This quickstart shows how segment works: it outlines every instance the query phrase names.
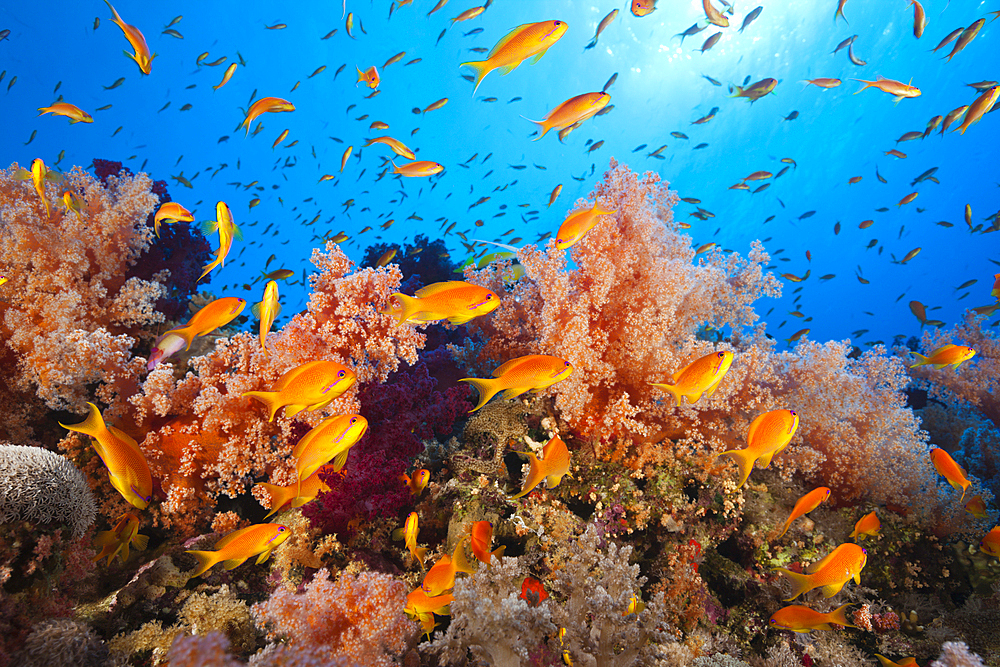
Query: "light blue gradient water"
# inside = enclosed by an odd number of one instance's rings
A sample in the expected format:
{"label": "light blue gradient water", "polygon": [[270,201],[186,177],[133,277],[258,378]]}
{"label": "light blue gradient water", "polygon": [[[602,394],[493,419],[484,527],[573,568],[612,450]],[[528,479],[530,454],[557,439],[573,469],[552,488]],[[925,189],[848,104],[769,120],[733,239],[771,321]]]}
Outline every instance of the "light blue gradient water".
{"label": "light blue gradient water", "polygon": [[[103,2],[3,3],[0,26],[12,32],[1,44],[0,149],[5,164],[41,158],[64,169],[104,157],[168,181],[172,198],[196,210],[197,220],[213,219],[215,201],[226,200],[245,234],[207,289],[259,301],[262,284],[247,293],[241,286],[259,276],[268,255],[300,276],[318,236],[343,230],[353,239],[344,248],[357,261],[370,242],[411,240],[419,232],[435,238],[451,223],[479,238],[530,241],[557,229],[570,205],[593,188],[612,156],[638,171],[655,170],[683,196],[698,198],[716,217],[703,222],[688,216],[696,207],[682,203],[674,215],[690,223],[695,246],[711,241],[744,254],[753,239],[766,239],[778,272],[812,276],[802,284],[786,283],[783,299],[758,303],[773,335],[783,338],[806,326],[814,339],[848,338],[853,330],[870,329],[855,344],[917,334],[921,327],[907,306],[911,299],[928,304],[928,317],[953,324],[966,307],[986,305],[1000,253],[1000,235],[969,234],[963,208],[971,204],[975,226],[1000,209],[1000,113],[990,114],[967,132],[895,144],[897,137],[976,99],[968,83],[1000,78],[1000,22],[988,23],[997,2],[924,2],[929,23],[922,40],[912,35],[913,11],[903,0],[846,3],[848,24],[832,19],[837,2],[767,1],[759,18],[741,34],[736,30],[756,4],[738,3],[719,44],[704,54],[697,51],[714,26],[683,42],[673,36],[704,18],[700,0],[661,1],[653,15],[637,19],[622,2],[498,0],[479,18],[450,26],[450,19],[475,4],[453,0],[429,18],[432,0],[418,0],[389,14],[390,2],[348,1],[356,40],[347,36],[339,2],[120,2],[116,7],[126,21],[143,31],[156,57],[149,77],[121,52],[129,46]],[[568,31],[537,64],[487,76],[475,96],[458,63],[485,58],[468,49],[492,46],[516,25],[550,19],[567,21]],[[579,93],[598,91],[615,72],[611,113],[589,120],[561,144],[554,133],[532,143],[534,126],[520,116],[540,119],[557,104]],[[359,150],[365,139],[387,133],[447,169],[435,179],[375,180],[388,150],[378,146]],[[252,92],[292,100],[296,112],[262,116],[264,130],[249,139],[238,128]],[[973,42],[950,63],[929,52],[947,33],[983,17],[988,22]],[[848,80],[880,76],[914,83],[923,95],[895,104],[890,96]],[[779,171],[786,156],[798,164],[758,195],[727,188],[755,170]],[[775,94],[753,103],[728,97],[727,86],[745,79],[778,78]],[[60,96],[94,115],[93,125],[75,124],[36,112]],[[356,85],[356,71],[375,64],[383,77],[379,96]],[[285,315],[305,307],[304,286],[281,284]],[[850,64],[846,50],[830,55],[837,44],[854,33],[863,68]],[[600,20],[614,8],[620,12],[592,50],[585,50]],[[224,88],[212,91],[239,50],[246,61]],[[812,77],[840,77],[844,84],[829,91],[800,83]],[[340,157],[349,144],[355,155],[335,181],[317,182],[325,174],[338,174]],[[229,60],[218,67],[195,66],[203,51]],[[447,238],[453,257],[463,260],[467,253],[453,232]],[[448,105],[424,115],[411,113],[445,96]],[[790,316],[796,287],[802,287],[798,308],[811,322]],[[182,39],[160,33],[176,14]],[[909,183],[932,166],[940,182]],[[891,263],[918,246],[923,251],[907,265]],[[717,105],[717,118],[704,125],[690,124]],[[563,195],[547,209],[549,193],[561,182]],[[290,137],[273,151],[270,144],[287,127]],[[194,184],[191,191],[169,178],[181,174]],[[908,155],[903,161],[882,154],[894,147]],[[391,125],[386,132],[368,130],[375,119]],[[912,191],[920,196],[906,207],[895,204]],[[383,63],[402,50],[404,59],[382,70]],[[665,160],[646,157],[663,143]],[[470,211],[468,206],[485,195],[491,201]],[[979,281],[966,291],[954,289],[971,278]],[[231,185],[257,181],[263,191]],[[385,233],[378,226],[390,218],[396,223]],[[605,144],[588,154],[588,140]],[[105,91],[120,76],[126,84]],[[875,180],[876,166],[889,183]],[[870,285],[857,281],[858,266]],[[782,121],[794,109],[799,119]],[[724,83],[714,87],[702,74]]]}

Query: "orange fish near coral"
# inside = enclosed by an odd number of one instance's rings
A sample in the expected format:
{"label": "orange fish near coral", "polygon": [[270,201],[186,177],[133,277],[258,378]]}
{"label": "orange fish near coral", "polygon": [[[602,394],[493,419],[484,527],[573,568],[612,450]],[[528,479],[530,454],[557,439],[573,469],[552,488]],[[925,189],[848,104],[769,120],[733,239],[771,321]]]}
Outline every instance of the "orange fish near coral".
{"label": "orange fish near coral", "polygon": [[987,515],[985,502],[981,495],[976,494],[964,506],[965,510],[977,518],[987,518]]}
{"label": "orange fish near coral", "polygon": [[149,75],[151,72],[151,62],[157,55],[151,53],[144,36],[140,30],[134,26],[125,23],[115,9],[108,0],[104,0],[113,13],[114,17],[112,20],[122,30],[124,35],[134,50],[134,54],[130,54],[125,50],[125,55],[135,61],[143,75]]}
{"label": "orange fish near coral", "polygon": [[390,313],[398,317],[398,326],[407,322],[424,323],[446,320],[452,324],[464,324],[476,317],[488,314],[500,305],[500,297],[490,290],[464,281],[448,281],[431,284],[418,290],[412,297],[401,293],[394,293],[388,298],[395,301],[390,306]]}
{"label": "orange fish near coral", "polygon": [[445,554],[427,571],[422,582],[421,587],[428,596],[433,597],[440,595],[453,588],[456,576],[458,572],[473,574],[474,570],[468,562],[464,552],[464,544],[467,537],[462,537],[456,546],[452,558]]}
{"label": "orange fish near coral", "polygon": [[593,92],[575,96],[561,103],[554,109],[541,121],[527,120],[540,126],[542,132],[533,141],[540,140],[550,130],[556,128],[564,128],[584,121],[595,115],[609,103],[611,96],[605,92]]}
{"label": "orange fish near coral", "polygon": [[806,574],[800,574],[784,568],[776,568],[772,570],[784,574],[791,580],[793,590],[791,596],[784,601],[792,600],[800,595],[816,588],[822,588],[823,596],[828,598],[837,594],[847,582],[853,578],[856,584],[860,584],[860,574],[866,564],[867,556],[866,550],[853,543],[844,543],[835,548],[829,555],[806,568]]}
{"label": "orange fish near coral", "polygon": [[93,562],[98,562],[103,558],[107,557],[107,564],[109,567],[116,556],[121,556],[122,562],[126,562],[129,557],[129,545],[133,544],[137,550],[144,550],[148,543],[148,536],[138,534],[140,519],[133,513],[125,513],[119,519],[115,526],[109,531],[100,531],[96,536],[93,543],[95,547],[100,547],[101,551],[93,558]]}
{"label": "orange fish near coral", "polygon": [[919,366],[930,365],[937,369],[941,369],[949,365],[957,369],[959,365],[975,356],[976,352],[972,347],[949,344],[937,349],[928,356],[926,356],[913,352],[912,354],[919,358],[918,362],[910,366],[910,368],[915,368]]}
{"label": "orange fish near coral", "polygon": [[583,238],[599,221],[600,216],[616,213],[616,210],[607,209],[601,206],[599,202],[595,202],[591,208],[582,210],[569,215],[563,222],[557,233],[556,244],[557,248],[562,249],[568,248]]}
{"label": "orange fish near coral", "polygon": [[511,399],[530,391],[539,391],[549,387],[571,375],[573,371],[572,365],[566,360],[548,355],[529,355],[512,359],[494,370],[493,379],[465,378],[458,380],[468,382],[474,386],[479,394],[479,403],[469,412],[476,412],[498,393],[503,392],[502,399]]}
{"label": "orange fish near coral", "polygon": [[412,495],[419,495],[429,482],[430,474],[429,470],[425,469],[421,469],[414,472],[412,477],[407,474],[403,474],[400,479],[409,489]]}
{"label": "orange fish near coral", "polygon": [[948,482],[953,488],[962,490],[960,501],[964,499],[964,495],[971,482],[967,479],[965,471],[946,451],[940,448],[933,448],[930,453],[930,457],[933,465],[939,474],[945,477]]}
{"label": "orange fish near coral", "polygon": [[266,561],[274,549],[291,536],[291,529],[284,525],[267,523],[253,525],[233,532],[224,537],[215,544],[216,551],[205,551],[189,550],[185,552],[191,554],[198,560],[198,568],[189,576],[193,578],[203,574],[216,564],[221,562],[226,570],[230,570],[240,565],[253,556],[257,556],[256,565]]}
{"label": "orange fish near coral", "polygon": [[281,311],[281,307],[278,301],[278,291],[276,281],[270,280],[266,283],[264,295],[262,301],[255,304],[252,308],[253,315],[258,318],[260,323],[259,333],[261,348],[266,356],[267,353],[265,343],[267,335],[274,321]]}
{"label": "orange fish near coral", "polygon": [[264,519],[268,518],[289,504],[293,507],[299,507],[315,499],[319,493],[329,491],[329,487],[324,483],[320,477],[326,470],[333,470],[332,466],[323,466],[300,483],[297,481],[286,486],[282,486],[261,482],[255,485],[261,487],[268,492],[270,499],[268,507],[269,511]]}
{"label": "orange fish near coral", "polygon": [[818,487],[798,499],[794,506],[790,515],[783,525],[781,531],[777,537],[780,538],[786,533],[792,523],[795,519],[808,513],[815,509],[824,501],[829,497],[831,490],[826,487]]}
{"label": "orange fish near coral", "polygon": [[279,378],[270,391],[250,391],[243,394],[263,403],[269,410],[269,421],[273,421],[278,410],[284,406],[286,419],[293,417],[303,410],[317,410],[327,406],[351,387],[356,382],[356,375],[354,371],[337,362],[328,360],[318,360],[303,364],[287,371]]}
{"label": "orange fish near coral", "polygon": [[544,480],[548,489],[556,487],[564,476],[569,473],[570,465],[570,454],[565,444],[556,434],[543,448],[541,459],[531,452],[525,452],[530,461],[529,472],[523,483],[520,492],[510,498],[514,499],[519,498],[526,495]]}
{"label": "orange fish near coral", "polygon": [[181,349],[189,349],[194,338],[208,334],[218,328],[226,325],[238,316],[246,304],[244,299],[236,297],[225,297],[214,300],[197,311],[184,326],[169,330],[159,337],[150,353],[147,367],[150,371],[167,358]]}
{"label": "orange fish near coral", "polygon": [[979,547],[981,551],[995,557],[1000,558],[1000,527],[994,527],[981,541]]}
{"label": "orange fish near coral", "polygon": [[296,469],[300,481],[305,480],[322,466],[332,461],[334,471],[340,471],[346,463],[350,448],[364,435],[368,427],[367,419],[359,415],[340,415],[327,418],[304,435],[297,444],[292,453],[296,460]]}
{"label": "orange fish near coral", "polygon": [[755,463],[759,464],[761,468],[767,468],[773,457],[786,447],[796,432],[799,421],[798,415],[793,410],[775,410],[760,415],[750,425],[747,437],[748,448],[740,450],[729,450],[720,454],[732,456],[736,461],[740,471],[740,479],[738,488],[743,486],[748,478]]}
{"label": "orange fish near coral", "polygon": [[899,662],[895,662],[879,654],[875,654],[876,658],[880,661],[882,667],[919,667],[914,657],[901,658]]}
{"label": "orange fish near coral", "polygon": [[897,81],[878,76],[875,81],[870,81],[858,79],[852,79],[865,84],[856,94],[873,87],[890,94],[894,96],[897,103],[904,98],[915,98],[922,94],[919,88]]}
{"label": "orange fish near coral", "polygon": [[465,62],[460,65],[472,67],[476,71],[474,95],[485,76],[495,69],[500,69],[503,76],[516,69],[527,58],[534,56],[533,62],[537,62],[553,44],[561,38],[567,29],[566,23],[558,20],[552,20],[518,26],[499,41],[489,53],[486,60]]}
{"label": "orange fish near coral", "polygon": [[831,630],[833,624],[848,627],[856,627],[847,620],[845,610],[851,605],[848,603],[828,613],[821,613],[801,605],[794,605],[785,607],[777,611],[770,619],[771,627],[788,630],[798,633],[804,633],[814,630]]}
{"label": "orange fish near coral", "polygon": [[671,376],[670,383],[661,384],[651,383],[655,387],[669,392],[680,406],[682,397],[686,397],[691,405],[695,403],[704,395],[712,396],[727,373],[734,359],[733,353],[728,351],[718,351],[702,357],[692,362]]}
{"label": "orange fish near coral", "polygon": [[97,406],[88,402],[89,414],[82,423],[67,425],[60,423],[64,428],[90,436],[94,441],[94,448],[108,469],[111,484],[129,503],[141,510],[147,507],[152,498],[152,480],[149,467],[135,440],[122,431],[112,426],[107,426]]}
{"label": "orange fish near coral", "polygon": [[246,135],[249,135],[251,123],[258,117],[264,113],[290,112],[295,111],[295,106],[290,102],[281,98],[273,97],[264,97],[253,103],[247,113],[244,122],[240,125],[246,127]]}
{"label": "orange fish near coral", "polygon": [[161,223],[192,222],[194,219],[193,214],[180,204],[176,202],[168,202],[161,205],[154,215],[154,230],[158,238]]}
{"label": "orange fish near coral", "polygon": [[855,526],[853,531],[849,536],[859,542],[869,536],[873,537],[878,535],[881,527],[881,523],[877,516],[875,511],[872,512],[859,519]]}
{"label": "orange fish near coral", "polygon": [[414,620],[419,621],[424,632],[429,635],[435,627],[434,614],[443,615],[450,615],[449,606],[455,599],[451,594],[443,594],[435,596],[430,596],[419,586],[407,596],[407,602],[404,608],[404,613]]}
{"label": "orange fish near coral", "polygon": [[70,124],[74,124],[78,122],[88,123],[92,123],[93,119],[91,115],[72,104],[63,102],[58,102],[46,107],[38,108],[39,116],[49,113],[58,116],[64,116],[70,119]]}
{"label": "orange fish near coral", "polygon": [[419,520],[416,512],[411,512],[405,521],[402,529],[396,529],[393,533],[394,539],[403,539],[406,547],[414,558],[424,570],[424,559],[428,549],[417,546],[417,539],[419,532]]}
{"label": "orange fish near coral", "polygon": [[491,522],[487,521],[477,521],[472,524],[470,535],[470,545],[473,555],[480,561],[490,566],[491,560],[494,556],[499,558],[505,550],[505,546],[500,546],[496,550],[490,551],[492,545],[493,533],[493,526]]}
{"label": "orange fish near coral", "polygon": [[35,158],[32,163],[31,167],[30,176],[34,188],[39,197],[45,205],[47,218],[51,217],[51,207],[45,193],[45,182],[50,172],[41,158]]}
{"label": "orange fish near coral", "polygon": [[216,207],[216,221],[206,221],[201,224],[202,230],[206,235],[219,231],[219,248],[213,252],[217,257],[204,267],[202,273],[199,277],[197,282],[219,265],[224,267],[225,259],[230,251],[233,240],[242,240],[242,233],[234,221],[231,211],[225,202],[219,201]]}

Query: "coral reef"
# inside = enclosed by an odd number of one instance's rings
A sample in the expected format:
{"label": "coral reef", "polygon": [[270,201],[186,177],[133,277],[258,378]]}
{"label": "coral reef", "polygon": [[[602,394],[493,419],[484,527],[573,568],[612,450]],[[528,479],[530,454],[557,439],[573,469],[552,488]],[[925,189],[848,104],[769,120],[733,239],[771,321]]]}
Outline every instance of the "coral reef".
{"label": "coral reef", "polygon": [[40,526],[55,524],[64,524],[69,527],[72,538],[80,538],[93,523],[96,511],[96,504],[83,474],[66,459],[50,451],[37,447],[0,444],[0,524],[21,520]]}

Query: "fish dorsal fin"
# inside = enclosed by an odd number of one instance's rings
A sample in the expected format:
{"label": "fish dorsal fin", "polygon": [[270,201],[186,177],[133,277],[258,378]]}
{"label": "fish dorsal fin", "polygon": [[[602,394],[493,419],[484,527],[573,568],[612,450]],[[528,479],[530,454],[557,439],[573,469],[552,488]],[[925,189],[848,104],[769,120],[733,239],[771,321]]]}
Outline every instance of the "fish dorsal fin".
{"label": "fish dorsal fin", "polygon": [[447,281],[432,284],[424,287],[415,292],[415,296],[419,298],[426,298],[437,295],[443,292],[468,286],[468,283],[461,281]]}
{"label": "fish dorsal fin", "polygon": [[141,456],[143,455],[136,441],[130,436],[116,427],[108,425],[107,428],[113,435],[127,444],[130,448]]}
{"label": "fish dorsal fin", "polygon": [[816,562],[811,564],[805,568],[805,572],[809,574],[813,574],[821,569],[829,562],[836,551],[836,549],[820,560]]}
{"label": "fish dorsal fin", "polygon": [[682,375],[692,366],[699,360],[697,358],[689,363],[679,370],[673,373],[671,377],[672,381],[675,385],[679,382]]}
{"label": "fish dorsal fin", "polygon": [[496,369],[493,373],[493,377],[496,378],[500,377],[525,360],[522,358],[515,358],[505,363]]}
{"label": "fish dorsal fin", "polygon": [[219,550],[227,546],[247,533],[258,526],[251,526],[246,528],[235,531],[227,535],[215,543],[215,550]]}
{"label": "fish dorsal fin", "polygon": [[520,34],[522,30],[533,24],[522,24],[524,25],[517,26],[501,39],[488,54],[487,59],[491,58],[502,49],[510,42]]}
{"label": "fish dorsal fin", "polygon": [[883,76],[879,74],[877,74],[876,77],[876,81],[880,81],[887,80],[886,77]]}

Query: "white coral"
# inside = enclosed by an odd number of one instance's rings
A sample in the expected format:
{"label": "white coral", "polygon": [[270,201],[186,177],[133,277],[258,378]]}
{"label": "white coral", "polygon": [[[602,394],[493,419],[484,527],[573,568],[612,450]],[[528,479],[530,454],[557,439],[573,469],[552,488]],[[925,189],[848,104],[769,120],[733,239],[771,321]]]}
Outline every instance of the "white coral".
{"label": "white coral", "polygon": [[0,444],[0,523],[22,520],[38,524],[65,523],[71,527],[74,538],[79,538],[93,522],[96,512],[96,505],[84,476],[69,460],[40,447],[10,445]]}

